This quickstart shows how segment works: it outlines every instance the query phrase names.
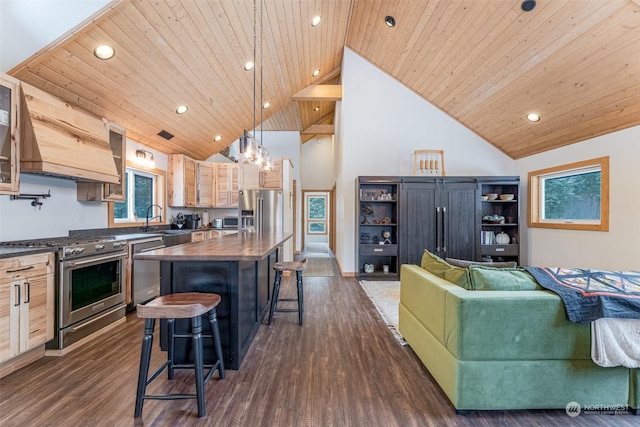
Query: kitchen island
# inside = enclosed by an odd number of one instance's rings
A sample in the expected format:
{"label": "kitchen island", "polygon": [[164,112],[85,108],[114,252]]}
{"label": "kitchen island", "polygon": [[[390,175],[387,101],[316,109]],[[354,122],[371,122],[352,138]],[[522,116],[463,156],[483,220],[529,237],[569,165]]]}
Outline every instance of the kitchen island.
{"label": "kitchen island", "polygon": [[[160,295],[181,292],[208,292],[220,294],[221,298],[217,311],[223,349],[225,368],[238,370],[269,306],[270,290],[273,277],[272,266],[277,260],[279,247],[287,240],[292,237],[292,233],[257,233],[241,232],[237,234],[214,239],[168,247],[135,255],[134,259],[160,261]],[[178,363],[189,361],[192,357],[190,353],[191,345],[187,340],[177,340],[176,345],[176,356]],[[209,339],[204,340],[205,363],[211,363],[214,359],[213,347]],[[189,329],[189,320],[176,320],[176,333],[186,333]],[[161,348],[166,351],[166,321],[161,321],[160,334]],[[208,322],[203,322],[203,334],[210,335]]]}

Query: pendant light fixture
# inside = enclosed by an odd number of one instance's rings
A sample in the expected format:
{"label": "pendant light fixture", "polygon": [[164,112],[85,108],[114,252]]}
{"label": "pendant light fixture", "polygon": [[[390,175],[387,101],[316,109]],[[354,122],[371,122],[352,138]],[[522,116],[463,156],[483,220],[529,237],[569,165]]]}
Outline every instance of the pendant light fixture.
{"label": "pendant light fixture", "polygon": [[[244,159],[259,166],[264,170],[272,170],[272,164],[268,150],[262,145],[263,133],[262,127],[264,103],[263,100],[263,19],[263,0],[260,0],[260,43],[259,62],[256,62],[257,38],[257,0],[254,0],[253,33],[253,62],[255,65],[253,68],[253,136],[246,129],[243,135],[240,139],[240,150]],[[256,139],[257,117],[257,110],[260,110],[260,140]],[[260,98],[258,104],[257,93],[258,90],[256,68],[259,64],[260,76],[259,94]]]}

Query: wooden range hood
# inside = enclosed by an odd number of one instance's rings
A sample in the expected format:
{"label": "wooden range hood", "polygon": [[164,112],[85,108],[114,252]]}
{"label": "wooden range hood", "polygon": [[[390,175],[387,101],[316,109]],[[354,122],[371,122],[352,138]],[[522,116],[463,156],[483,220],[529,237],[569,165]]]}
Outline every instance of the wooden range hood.
{"label": "wooden range hood", "polygon": [[42,174],[88,182],[101,182],[117,184],[120,180],[112,154],[105,126],[101,119],[74,107],[55,97],[22,81],[21,139],[20,150],[20,164],[21,172]]}

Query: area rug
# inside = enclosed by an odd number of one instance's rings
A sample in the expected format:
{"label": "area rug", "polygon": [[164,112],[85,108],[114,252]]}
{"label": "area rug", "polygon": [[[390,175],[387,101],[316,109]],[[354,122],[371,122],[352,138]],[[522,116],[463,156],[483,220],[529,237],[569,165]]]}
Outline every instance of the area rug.
{"label": "area rug", "polygon": [[403,346],[407,344],[398,331],[399,306],[400,292],[400,281],[359,281],[359,283],[376,308],[384,322],[397,340]]}
{"label": "area rug", "polygon": [[313,277],[329,277],[333,276],[332,259],[323,257],[317,258],[309,257],[307,267],[303,274],[304,276]]}

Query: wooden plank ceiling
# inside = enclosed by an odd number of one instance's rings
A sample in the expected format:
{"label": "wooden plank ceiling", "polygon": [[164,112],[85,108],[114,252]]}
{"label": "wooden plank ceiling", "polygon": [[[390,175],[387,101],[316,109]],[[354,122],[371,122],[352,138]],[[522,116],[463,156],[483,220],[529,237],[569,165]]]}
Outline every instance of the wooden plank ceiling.
{"label": "wooden plank ceiling", "polygon": [[[130,138],[166,153],[182,153],[203,160],[233,142],[256,122],[261,122],[263,130],[299,130],[303,141],[332,129],[335,102],[310,100],[296,101],[292,97],[312,84],[338,84],[344,45],[346,45],[510,156],[518,158],[640,124],[640,6],[636,0],[540,0],[532,12],[522,12],[519,0],[406,0],[264,0],[261,14],[259,0],[254,14],[254,0],[117,0],[75,31],[41,51],[8,73],[93,113],[125,126]],[[116,48],[116,57],[106,61],[96,60],[91,51],[103,42]],[[253,58],[254,27],[256,31],[257,84],[254,89],[254,73],[242,70],[245,62]],[[524,116],[533,110],[543,117],[539,123],[529,123]],[[397,26],[390,28],[384,24],[385,15],[395,16]],[[176,115],[175,108],[182,103],[190,107],[185,115]],[[156,135],[162,129],[174,135],[170,142]],[[269,101],[272,107],[253,111],[254,105]],[[315,15],[323,16],[320,25],[313,27],[309,24]],[[222,141],[214,142],[215,135],[222,135]],[[320,76],[311,76],[319,68]]]}

